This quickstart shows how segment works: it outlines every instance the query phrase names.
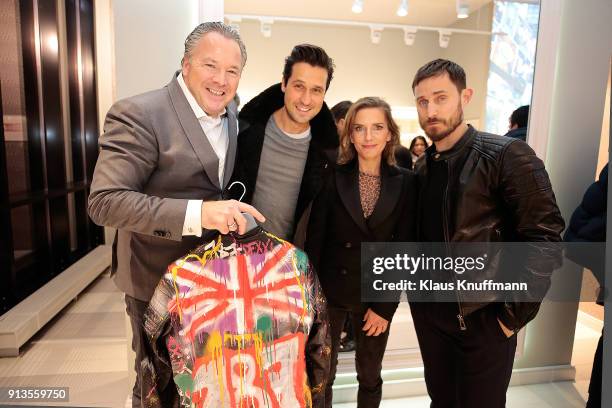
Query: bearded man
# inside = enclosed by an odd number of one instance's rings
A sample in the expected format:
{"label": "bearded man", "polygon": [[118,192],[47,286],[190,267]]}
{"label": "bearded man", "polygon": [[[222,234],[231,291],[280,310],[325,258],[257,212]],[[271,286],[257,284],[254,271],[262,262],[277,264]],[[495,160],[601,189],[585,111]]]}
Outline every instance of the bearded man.
{"label": "bearded man", "polygon": [[[466,87],[466,76],[462,67],[451,61],[440,59],[428,63],[419,69],[412,84],[420,125],[433,143],[417,163],[416,170],[420,182],[419,215],[419,241],[426,242],[454,243],[459,242],[559,242],[564,226],[544,164],[523,140],[480,132],[464,122],[463,111],[472,98],[473,90]],[[433,408],[446,407],[495,408],[504,406],[517,344],[516,333],[536,316],[540,302],[520,302],[508,299],[494,302],[484,300],[465,302],[457,295],[457,302],[437,303],[411,303],[411,310],[423,360],[426,384]],[[544,253],[527,261],[526,272],[533,275],[551,273],[555,263],[553,257]]]}

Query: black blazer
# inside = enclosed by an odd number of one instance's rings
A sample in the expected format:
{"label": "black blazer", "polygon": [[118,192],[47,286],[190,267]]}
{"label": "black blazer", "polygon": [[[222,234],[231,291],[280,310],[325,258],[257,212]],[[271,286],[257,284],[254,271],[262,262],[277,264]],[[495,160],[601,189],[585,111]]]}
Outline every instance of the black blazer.
{"label": "black blazer", "polygon": [[378,201],[372,214],[368,219],[364,218],[360,200],[357,160],[347,164],[336,166],[320,193],[314,201],[308,226],[305,249],[318,274],[324,292],[331,306],[357,311],[363,311],[369,307],[390,322],[399,303],[383,303],[361,304],[361,282],[360,249],[362,242],[414,242],[416,238],[417,196],[418,190],[415,176],[411,171],[384,164],[381,169],[381,189]]}

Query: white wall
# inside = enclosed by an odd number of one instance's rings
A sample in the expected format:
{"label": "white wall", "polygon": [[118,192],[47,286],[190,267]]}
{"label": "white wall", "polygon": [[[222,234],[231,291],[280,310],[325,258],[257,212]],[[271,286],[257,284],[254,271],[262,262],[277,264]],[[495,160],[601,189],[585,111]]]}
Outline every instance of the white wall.
{"label": "white wall", "polygon": [[[436,58],[451,58],[466,69],[469,85],[476,89],[474,101],[466,111],[466,118],[479,118],[484,111],[490,44],[490,36],[453,34],[448,49],[441,49],[438,44],[438,32],[418,31],[414,45],[408,47],[404,44],[402,31],[387,29],[382,32],[382,41],[378,44],[371,44],[369,28],[275,22],[272,26],[272,38],[264,38],[260,32],[259,22],[244,20],[240,25],[240,33],[246,45],[249,57],[238,91],[242,99],[246,101],[270,85],[280,81],[285,58],[296,44],[307,42],[322,46],[335,61],[336,69],[326,100],[330,106],[344,99],[354,100],[367,95],[384,97],[392,106],[415,106],[411,86],[414,75],[420,66]],[[451,27],[474,29],[478,25],[480,30],[490,30],[493,5],[489,4],[479,12],[474,12],[471,17]]]}
{"label": "white wall", "polygon": [[416,43],[410,48],[403,43],[403,32],[396,30],[383,30],[381,44],[372,44],[368,28],[317,25],[277,22],[273,23],[273,34],[271,38],[265,38],[261,35],[258,22],[244,20],[240,25],[240,33],[246,45],[249,56],[240,84],[239,92],[247,98],[254,96],[271,84],[280,82],[285,58],[294,46],[301,43],[311,43],[323,47],[335,62],[336,70],[326,98],[327,102],[331,105],[341,100],[348,99],[354,100],[367,95],[383,96],[392,105],[413,105],[410,85],[413,75],[422,64],[439,56],[441,50],[437,45],[437,36],[429,32],[418,33]]}
{"label": "white wall", "polygon": [[116,97],[120,99],[164,86],[170,81],[174,72],[180,68],[180,62],[183,52],[184,40],[197,23],[198,15],[197,0],[113,0],[116,89]]}
{"label": "white wall", "polygon": [[94,21],[95,27],[95,39],[96,79],[98,103],[98,113],[100,134],[102,131],[105,117],[107,112],[115,100],[116,96],[115,71],[113,15],[113,0],[96,0],[95,5]]}
{"label": "white wall", "polygon": [[586,3],[569,0],[564,0],[563,4],[554,91],[553,110],[550,117],[550,130],[548,138],[547,167],[551,175],[551,179],[558,188],[557,199],[563,214],[567,220],[579,203],[586,188],[593,181],[597,163],[609,70],[612,51],[612,27],[609,23],[612,13],[612,2],[608,0],[590,0]]}
{"label": "white wall", "polygon": [[[449,45],[442,57],[459,63],[466,70],[467,86],[474,89],[474,95],[471,103],[465,112],[466,119],[480,119],[480,127],[484,129],[486,106],[487,88],[490,60],[491,37],[481,35],[453,34]],[[460,20],[450,27],[460,29],[476,29],[487,31],[492,31],[493,3],[489,4],[473,12],[468,19]]]}
{"label": "white wall", "polygon": [[[242,99],[246,101],[270,85],[280,81],[285,58],[296,44],[309,42],[322,46],[336,62],[336,74],[326,99],[330,105],[344,99],[355,99],[368,95],[382,96],[393,106],[414,106],[411,84],[414,75],[420,66],[434,58],[451,58],[466,68],[469,85],[476,89],[475,99],[466,112],[467,118],[480,118],[484,110],[488,65],[490,37],[464,34],[454,34],[447,50],[438,47],[438,32],[419,31],[414,46],[406,46],[403,41],[403,31],[385,29],[380,45],[371,44],[369,30],[365,28],[274,22],[272,38],[265,38],[261,35],[258,22],[244,20],[240,25],[240,33],[247,47],[248,59],[238,92]],[[189,0],[166,1],[162,0],[113,0],[112,5],[113,11],[115,92],[114,100],[161,87],[169,81],[173,72],[179,68],[184,39],[197,22],[197,1]],[[489,30],[491,26],[492,3],[452,27]],[[103,4],[112,0],[103,0]],[[108,42],[101,45],[108,47]]]}

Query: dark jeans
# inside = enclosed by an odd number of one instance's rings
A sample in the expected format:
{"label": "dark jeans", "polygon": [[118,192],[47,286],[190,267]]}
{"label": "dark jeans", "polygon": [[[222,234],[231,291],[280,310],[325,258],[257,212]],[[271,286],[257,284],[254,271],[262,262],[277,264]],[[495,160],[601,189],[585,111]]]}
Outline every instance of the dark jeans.
{"label": "dark jeans", "polygon": [[[125,294],[126,311],[129,317],[132,331],[132,349],[136,354],[134,367],[136,374],[136,379],[133,390],[132,401],[132,408],[142,407],[141,382],[142,378],[141,367],[141,362],[146,356],[147,350],[151,349],[146,345],[148,340],[144,331],[144,315],[149,303],[134,298]],[[170,407],[175,405],[175,401],[178,401],[178,393],[172,380],[159,395],[162,405]],[[169,373],[169,378],[173,378],[172,373]]]}
{"label": "dark jeans", "polygon": [[345,335],[342,339],[341,337],[340,345],[341,347],[339,351],[342,352],[354,351],[354,332],[351,320],[348,313],[344,323],[342,331]]}
{"label": "dark jeans", "polygon": [[505,407],[506,394],[512,372],[513,362],[517,344],[516,335],[507,338],[498,323],[494,304],[488,306],[465,317],[467,330],[461,331],[457,320],[458,308],[457,303],[437,303],[433,304],[411,303],[411,309],[414,323],[424,364],[426,386],[431,400],[431,408],[492,408]]}
{"label": "dark jeans", "polygon": [[600,337],[594,357],[592,371],[588,391],[589,397],[585,408],[601,408],[602,374],[603,344],[603,329]]}
{"label": "dark jeans", "polygon": [[345,318],[350,318],[354,333],[354,339],[356,343],[355,358],[357,377],[359,384],[357,402],[357,408],[375,408],[379,406],[382,395],[382,386],[383,382],[381,376],[382,362],[389,334],[389,328],[379,336],[366,336],[362,330],[365,311],[359,312],[349,312],[345,310],[330,307],[328,310],[330,322],[332,349],[330,375],[326,390],[325,400],[327,408],[332,407],[332,400],[333,396],[332,387],[335,378],[338,359],[338,353],[340,341],[340,336],[344,326]]}

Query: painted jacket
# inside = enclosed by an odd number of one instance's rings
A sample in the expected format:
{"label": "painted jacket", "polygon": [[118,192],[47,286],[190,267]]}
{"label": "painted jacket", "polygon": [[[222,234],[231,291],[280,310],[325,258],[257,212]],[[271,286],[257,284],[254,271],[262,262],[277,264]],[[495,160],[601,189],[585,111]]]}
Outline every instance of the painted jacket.
{"label": "painted jacket", "polygon": [[[244,236],[222,235],[171,264],[156,289],[145,316],[144,329],[149,340],[148,357],[142,363],[142,398],[145,407],[235,407],[306,408],[323,406],[331,349],[325,299],[316,276],[304,252],[258,227]],[[180,400],[164,401],[164,389],[174,381]]]}

